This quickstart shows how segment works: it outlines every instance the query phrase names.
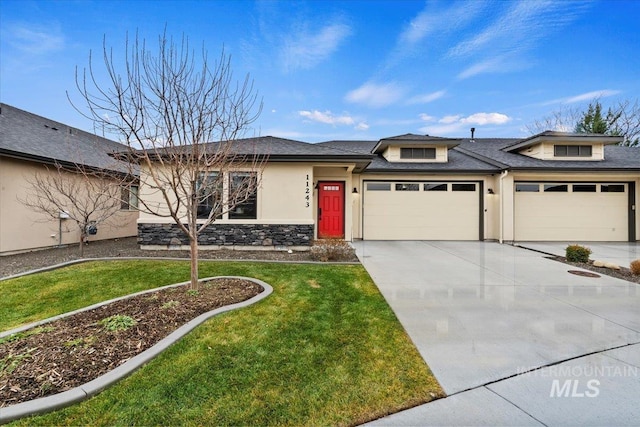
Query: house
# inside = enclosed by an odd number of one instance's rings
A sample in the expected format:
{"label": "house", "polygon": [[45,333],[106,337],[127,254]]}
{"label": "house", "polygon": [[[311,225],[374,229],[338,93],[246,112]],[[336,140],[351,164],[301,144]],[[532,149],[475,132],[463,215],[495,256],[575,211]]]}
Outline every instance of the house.
{"label": "house", "polygon": [[[202,249],[225,247],[248,249],[308,248],[313,240],[327,238],[377,240],[494,240],[502,242],[535,241],[636,241],[640,239],[640,219],[635,210],[640,194],[640,148],[619,147],[620,137],[603,135],[562,133],[547,131],[528,138],[449,138],[409,134],[369,141],[331,141],[313,144],[270,136],[233,140],[235,152],[268,157],[255,196],[214,222],[198,237]],[[187,247],[189,242],[172,220],[141,213],[138,223],[138,236],[141,247],[149,249]],[[146,172],[142,167],[140,198],[161,205],[158,193],[144,184]],[[225,180],[225,186],[233,185],[234,171]],[[202,211],[209,207],[203,202]]]}
{"label": "house", "polygon": [[[53,220],[23,205],[20,201],[29,191],[29,183],[36,174],[55,174],[55,163],[67,166],[80,164],[93,170],[123,170],[109,154],[115,151],[120,151],[125,147],[120,144],[2,103],[0,107],[0,256],[64,244],[76,244],[79,240],[79,231],[65,213],[61,211],[59,219]],[[97,227],[96,234],[90,236],[90,240],[110,239],[131,236],[135,236],[137,232],[136,222],[139,213],[128,203],[122,202],[122,211],[117,213],[113,225],[103,224]],[[122,189],[130,194],[132,203],[135,203],[136,186]]]}

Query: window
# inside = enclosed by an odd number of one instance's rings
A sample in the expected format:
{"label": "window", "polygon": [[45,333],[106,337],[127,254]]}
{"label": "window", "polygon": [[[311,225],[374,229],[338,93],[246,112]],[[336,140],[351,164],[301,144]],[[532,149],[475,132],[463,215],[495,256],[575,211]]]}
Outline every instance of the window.
{"label": "window", "polygon": [[255,173],[249,172],[236,172],[230,174],[229,195],[229,204],[230,208],[229,215],[229,219],[257,219],[257,177]]}
{"label": "window", "polygon": [[532,184],[516,183],[516,186],[515,191],[518,192],[539,192],[540,190],[539,184]]}
{"label": "window", "polygon": [[398,191],[419,191],[419,184],[407,183],[396,183],[395,186],[395,190]]}
{"label": "window", "polygon": [[568,185],[564,184],[545,184],[544,187],[544,192],[568,192]]}
{"label": "window", "polygon": [[221,218],[222,208],[223,180],[223,174],[216,172],[209,172],[207,173],[201,173],[197,182],[195,190],[198,201],[197,214],[197,218],[204,219],[208,218],[212,210],[214,215],[217,219]]}
{"label": "window", "polygon": [[367,190],[370,191],[390,191],[391,189],[391,184],[389,183],[373,182],[368,182],[367,185]]}
{"label": "window", "polygon": [[457,184],[456,183],[452,184],[452,191],[476,191],[476,185],[472,183],[468,184],[469,183],[461,183]]}
{"label": "window", "polygon": [[121,188],[121,210],[134,210],[138,208],[138,195],[139,189],[137,185],[132,185]]}
{"label": "window", "polygon": [[447,191],[448,187],[449,186],[445,183],[425,183],[424,186],[424,191]]}
{"label": "window", "polygon": [[554,145],[554,157],[592,157],[592,146],[588,145]]}
{"label": "window", "polygon": [[573,192],[596,192],[596,185],[594,184],[574,184],[573,187]]}
{"label": "window", "polygon": [[436,159],[436,152],[435,148],[400,148],[400,159]]}
{"label": "window", "polygon": [[602,184],[601,187],[601,192],[604,193],[606,192],[611,193],[621,193],[625,192],[625,188],[624,184]]}

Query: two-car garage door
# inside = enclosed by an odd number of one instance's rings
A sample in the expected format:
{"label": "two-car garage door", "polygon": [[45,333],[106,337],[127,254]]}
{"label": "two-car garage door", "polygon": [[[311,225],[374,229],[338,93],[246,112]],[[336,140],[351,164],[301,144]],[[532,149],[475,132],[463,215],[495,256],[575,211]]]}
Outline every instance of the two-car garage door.
{"label": "two-car garage door", "polygon": [[533,182],[515,182],[515,240],[520,241],[626,241],[629,237],[629,183],[587,183],[583,182],[565,183]]}
{"label": "two-car garage door", "polygon": [[480,223],[481,208],[480,204],[481,186],[479,182],[416,182],[394,181],[365,181],[363,200],[363,238],[369,240],[478,240],[482,238]]}

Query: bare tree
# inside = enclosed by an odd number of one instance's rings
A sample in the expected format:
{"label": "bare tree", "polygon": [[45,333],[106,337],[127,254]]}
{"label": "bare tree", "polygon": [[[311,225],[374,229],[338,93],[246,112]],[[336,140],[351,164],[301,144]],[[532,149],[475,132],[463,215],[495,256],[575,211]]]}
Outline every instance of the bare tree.
{"label": "bare tree", "polygon": [[535,134],[550,130],[550,131],[569,132],[573,132],[582,115],[582,111],[576,107],[563,107],[552,112],[548,115],[540,119],[537,119],[530,124],[526,125],[525,127],[530,134]]}
{"label": "bare tree", "polygon": [[[606,109],[606,115],[601,119],[605,122],[605,134],[623,136],[624,140],[619,144],[626,146],[640,146],[640,106],[639,101],[624,100]],[[597,97],[584,109],[577,107],[564,107],[553,112],[549,115],[537,120],[525,127],[532,135],[547,130],[551,130],[567,132],[593,130],[590,126],[584,126],[586,118],[592,116],[596,107],[600,110],[605,111],[600,101]]]}
{"label": "bare tree", "polygon": [[198,282],[198,237],[204,229],[227,212],[240,209],[255,196],[266,157],[246,145],[240,147],[237,141],[257,118],[262,108],[249,76],[238,82],[234,80],[229,56],[223,50],[215,63],[210,65],[205,47],[195,54],[184,35],[177,43],[165,33],[158,37],[157,52],[148,51],[146,42],[136,36],[132,43],[127,37],[124,59],[118,68],[112,50],[103,42],[103,61],[107,77],[105,83],[100,81],[91,54],[88,67],[82,74],[76,73],[76,82],[87,112],[77,109],[110,135],[114,135],[128,147],[127,157],[140,165],[141,195],[138,209],[154,216],[172,218],[189,240],[191,260],[191,286],[196,289]]}
{"label": "bare tree", "polygon": [[80,164],[65,166],[57,162],[52,167],[46,166],[44,171],[37,172],[31,177],[27,178],[28,188],[26,194],[18,198],[22,204],[43,215],[43,221],[58,220],[65,218],[75,224],[79,233],[79,251],[81,258],[84,254],[84,244],[92,230],[102,224],[119,225],[116,215],[121,210],[121,189],[132,181],[128,174],[116,174],[116,172],[93,169]]}

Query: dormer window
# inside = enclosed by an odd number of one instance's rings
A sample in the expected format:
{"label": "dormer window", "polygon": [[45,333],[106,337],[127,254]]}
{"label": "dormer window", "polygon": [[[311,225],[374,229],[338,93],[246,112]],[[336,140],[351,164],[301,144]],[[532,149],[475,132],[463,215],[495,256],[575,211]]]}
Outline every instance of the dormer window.
{"label": "dormer window", "polygon": [[410,147],[404,147],[400,149],[400,159],[436,159],[436,149],[433,147],[416,147],[418,148]]}
{"label": "dormer window", "polygon": [[554,157],[592,157],[592,145],[554,145]]}

